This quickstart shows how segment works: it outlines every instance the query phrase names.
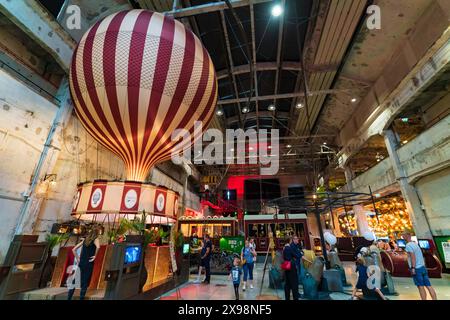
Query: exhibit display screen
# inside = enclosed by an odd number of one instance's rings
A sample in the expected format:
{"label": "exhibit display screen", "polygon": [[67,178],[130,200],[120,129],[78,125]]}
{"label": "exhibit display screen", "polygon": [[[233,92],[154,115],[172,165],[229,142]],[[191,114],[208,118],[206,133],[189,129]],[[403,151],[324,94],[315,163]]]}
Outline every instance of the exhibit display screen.
{"label": "exhibit display screen", "polygon": [[183,254],[188,254],[190,250],[190,246],[189,243],[185,243],[184,245],[183,243]]}
{"label": "exhibit display screen", "polygon": [[430,248],[430,244],[428,240],[418,240],[418,245],[419,243],[420,248],[427,250],[431,249]]}
{"label": "exhibit display screen", "polygon": [[397,242],[398,247],[401,248],[405,248],[406,246],[406,241],[403,239],[398,239]]}
{"label": "exhibit display screen", "polygon": [[133,264],[139,262],[141,254],[141,246],[128,246],[125,250],[125,254],[124,263],[127,264]]}

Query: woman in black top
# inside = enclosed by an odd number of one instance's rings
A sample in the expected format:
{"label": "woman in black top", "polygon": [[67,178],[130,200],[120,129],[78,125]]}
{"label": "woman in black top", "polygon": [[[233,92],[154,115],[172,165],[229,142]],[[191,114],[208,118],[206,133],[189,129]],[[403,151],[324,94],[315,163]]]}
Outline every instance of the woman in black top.
{"label": "woman in black top", "polygon": [[[91,229],[87,237],[74,247],[72,251],[78,264],[81,279],[80,284],[81,289],[80,292],[80,300],[84,300],[90,281],[94,265],[95,258],[100,247],[100,244],[98,238],[98,231],[95,229]],[[68,295],[68,300],[72,299],[75,289],[75,288],[69,290]],[[77,251],[81,246],[81,253],[79,257]]]}

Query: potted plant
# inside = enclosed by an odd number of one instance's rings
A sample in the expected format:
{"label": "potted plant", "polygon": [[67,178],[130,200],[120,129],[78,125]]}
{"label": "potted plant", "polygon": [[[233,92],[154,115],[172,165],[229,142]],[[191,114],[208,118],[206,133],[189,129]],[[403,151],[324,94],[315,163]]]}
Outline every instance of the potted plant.
{"label": "potted plant", "polygon": [[52,252],[55,247],[63,242],[68,239],[70,235],[68,233],[62,234],[53,234],[49,233],[48,235],[47,233],[45,240],[48,244],[48,249],[44,264],[43,273],[42,271],[39,287],[45,287],[51,276],[53,272],[53,266],[51,262],[51,260]]}

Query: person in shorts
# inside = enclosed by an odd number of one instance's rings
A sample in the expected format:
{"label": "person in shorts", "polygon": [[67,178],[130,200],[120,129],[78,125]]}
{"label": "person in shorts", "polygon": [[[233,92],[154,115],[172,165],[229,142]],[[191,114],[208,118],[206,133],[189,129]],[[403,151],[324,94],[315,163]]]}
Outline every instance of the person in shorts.
{"label": "person in shorts", "polygon": [[242,273],[243,273],[241,268],[240,265],[240,259],[236,257],[235,257],[233,261],[233,267],[232,267],[230,272],[229,279],[232,280],[234,288],[235,296],[236,300],[239,300],[239,289],[241,278]]}
{"label": "person in shorts", "polygon": [[433,300],[437,300],[437,296],[435,291],[430,282],[422,251],[418,244],[411,241],[411,235],[408,231],[402,234],[407,243],[405,250],[408,255],[408,265],[415,284],[419,290],[420,296],[422,300],[427,300],[427,293],[425,287]]}

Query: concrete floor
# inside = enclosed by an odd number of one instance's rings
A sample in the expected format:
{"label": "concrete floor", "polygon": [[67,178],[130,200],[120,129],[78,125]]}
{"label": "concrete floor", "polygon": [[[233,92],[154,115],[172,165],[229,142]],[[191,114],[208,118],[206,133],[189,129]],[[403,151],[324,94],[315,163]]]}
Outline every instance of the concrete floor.
{"label": "concrete floor", "polygon": [[[190,281],[178,289],[182,300],[234,300],[234,293],[232,283],[223,275],[213,275],[211,278],[211,284],[207,285],[195,283],[196,275],[191,275]],[[268,289],[268,273],[266,272],[262,293],[260,297],[260,292],[263,263],[257,263],[254,273],[254,289],[247,289],[244,293],[241,286],[240,300],[277,299],[284,299],[284,290]],[[419,300],[420,298],[418,291],[411,278],[399,278],[394,278],[395,288],[399,295],[395,296],[386,296],[391,300]],[[442,279],[431,279],[431,283],[435,289],[440,300],[450,300],[450,275],[444,274]],[[347,281],[353,285],[356,283],[356,275],[354,271],[354,263],[344,263]],[[349,300],[351,295],[352,287],[345,287],[345,293],[331,293],[330,295],[333,300]],[[176,299],[177,294],[174,290],[160,297],[162,299]],[[302,291],[300,286],[300,292]]]}

